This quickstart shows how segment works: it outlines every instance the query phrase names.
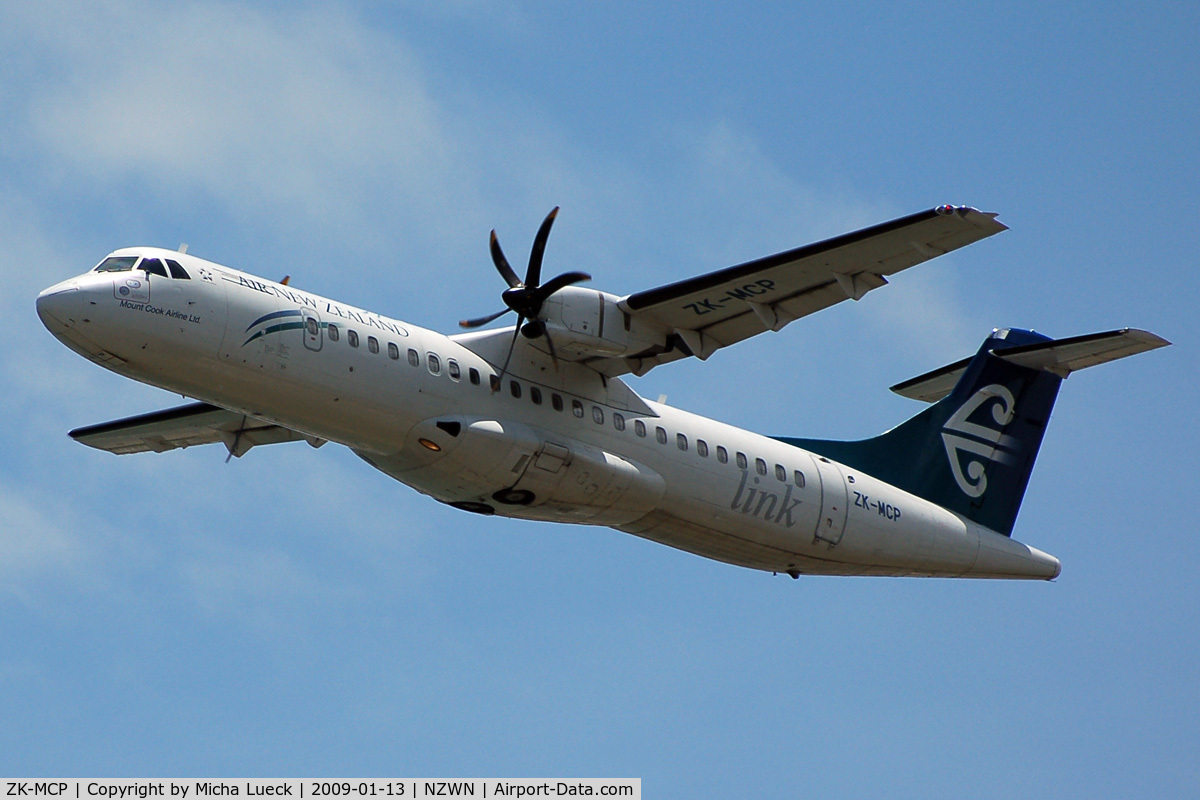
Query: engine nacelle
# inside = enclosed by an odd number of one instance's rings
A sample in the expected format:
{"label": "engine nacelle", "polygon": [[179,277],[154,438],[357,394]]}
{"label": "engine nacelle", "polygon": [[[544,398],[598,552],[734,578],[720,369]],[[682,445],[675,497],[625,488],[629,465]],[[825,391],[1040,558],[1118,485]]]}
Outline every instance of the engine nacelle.
{"label": "engine nacelle", "polygon": [[[556,354],[568,360],[577,360],[593,356],[619,357],[636,354],[663,343],[664,332],[647,327],[644,323],[636,322],[619,307],[619,297],[602,291],[575,286],[569,286],[554,293],[543,304],[540,315],[554,344]],[[547,350],[541,338],[533,340],[536,347]]]}

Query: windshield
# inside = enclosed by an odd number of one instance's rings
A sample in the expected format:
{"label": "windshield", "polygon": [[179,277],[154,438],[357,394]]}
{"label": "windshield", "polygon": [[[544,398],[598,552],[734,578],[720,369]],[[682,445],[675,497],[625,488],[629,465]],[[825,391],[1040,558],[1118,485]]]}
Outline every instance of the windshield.
{"label": "windshield", "polygon": [[124,256],[120,257],[107,257],[101,264],[96,267],[94,271],[99,272],[118,272],[131,270],[138,259],[138,256]]}
{"label": "windshield", "polygon": [[139,268],[149,274],[155,274],[164,277],[168,277],[167,272],[160,259],[154,258],[146,258],[140,263]]}

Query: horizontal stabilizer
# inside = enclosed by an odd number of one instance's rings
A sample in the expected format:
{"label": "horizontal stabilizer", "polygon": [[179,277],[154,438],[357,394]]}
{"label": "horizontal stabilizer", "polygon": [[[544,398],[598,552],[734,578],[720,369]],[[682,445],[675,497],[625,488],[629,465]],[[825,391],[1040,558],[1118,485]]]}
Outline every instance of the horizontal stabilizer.
{"label": "horizontal stabilizer", "polygon": [[239,457],[254,446],[284,442],[306,440],[317,447],[324,442],[280,426],[202,402],[72,430],[69,435],[82,444],[117,454],[128,454],[152,451],[161,452],[203,444],[223,442],[231,454]]}
{"label": "horizontal stabilizer", "polygon": [[[1008,348],[995,348],[991,352],[1002,359],[1021,366],[1050,372],[1062,378],[1068,377],[1071,372],[1168,345],[1168,341],[1152,333],[1143,330],[1128,328]],[[963,359],[891,387],[892,391],[903,396],[927,402],[936,402],[950,393],[972,359]]]}
{"label": "horizontal stabilizer", "polygon": [[1168,341],[1152,333],[1142,330],[1126,328],[1119,330],[1068,338],[1040,344],[994,350],[994,354],[1014,364],[1051,372],[1065,378],[1073,371],[1097,365],[1168,345]]}
{"label": "horizontal stabilizer", "polygon": [[940,400],[951,392],[972,359],[966,358],[892,386],[891,391],[909,398],[931,403]]}

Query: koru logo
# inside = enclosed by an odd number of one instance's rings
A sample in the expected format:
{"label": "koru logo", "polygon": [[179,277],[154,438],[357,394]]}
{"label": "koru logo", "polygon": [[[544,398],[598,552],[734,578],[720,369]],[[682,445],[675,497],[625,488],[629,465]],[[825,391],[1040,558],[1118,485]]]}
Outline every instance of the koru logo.
{"label": "koru logo", "polygon": [[[968,496],[974,498],[981,497],[987,489],[986,461],[1010,464],[1015,462],[1013,452],[1019,449],[1019,442],[1014,438],[1003,434],[1003,429],[1014,419],[1015,399],[1007,388],[998,384],[991,384],[980,389],[954,413],[943,428],[942,436],[953,475],[960,489]],[[990,417],[1000,427],[996,428],[970,421],[972,415],[991,402]],[[966,463],[965,475],[963,469],[964,459]]]}

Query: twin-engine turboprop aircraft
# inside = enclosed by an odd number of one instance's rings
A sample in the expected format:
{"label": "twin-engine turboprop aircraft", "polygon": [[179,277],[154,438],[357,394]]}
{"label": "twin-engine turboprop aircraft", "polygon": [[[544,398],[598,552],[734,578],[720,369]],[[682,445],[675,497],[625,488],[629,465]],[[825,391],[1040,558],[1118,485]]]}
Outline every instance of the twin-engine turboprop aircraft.
{"label": "twin-engine turboprop aircraft", "polygon": [[474,330],[513,310],[515,326],[447,336],[203,260],[182,252],[145,247],[116,250],[91,271],[42,291],[36,307],[45,326],[68,347],[116,373],[198,399],[198,403],[71,431],[76,441],[114,453],[157,452],[218,441],[239,458],[256,445],[303,440],[317,448],[330,441],[347,446],[371,465],[423,493],[465,511],[536,520],[604,525],[713,559],[775,573],[1055,579],[1061,569],[1056,558],[1011,539],[1012,528],[1060,383],[1072,371],[1169,344],[1155,334],[1129,329],[1058,340],[1020,329],[994,330],[973,357],[893,387],[898,393],[933,404],[910,420],[873,440],[843,442],[764,436],[644,399],[621,379],[681,358],[706,359],[722,348],[885,285],[889,275],[1006,229],[992,214],[965,207],[942,206],[825,241],[624,297],[578,286],[590,276],[571,271],[541,282],[542,255],[557,208],[538,230],[524,279],[510,266],[492,232],[491,257],[506,284],[504,311],[461,324]]}

